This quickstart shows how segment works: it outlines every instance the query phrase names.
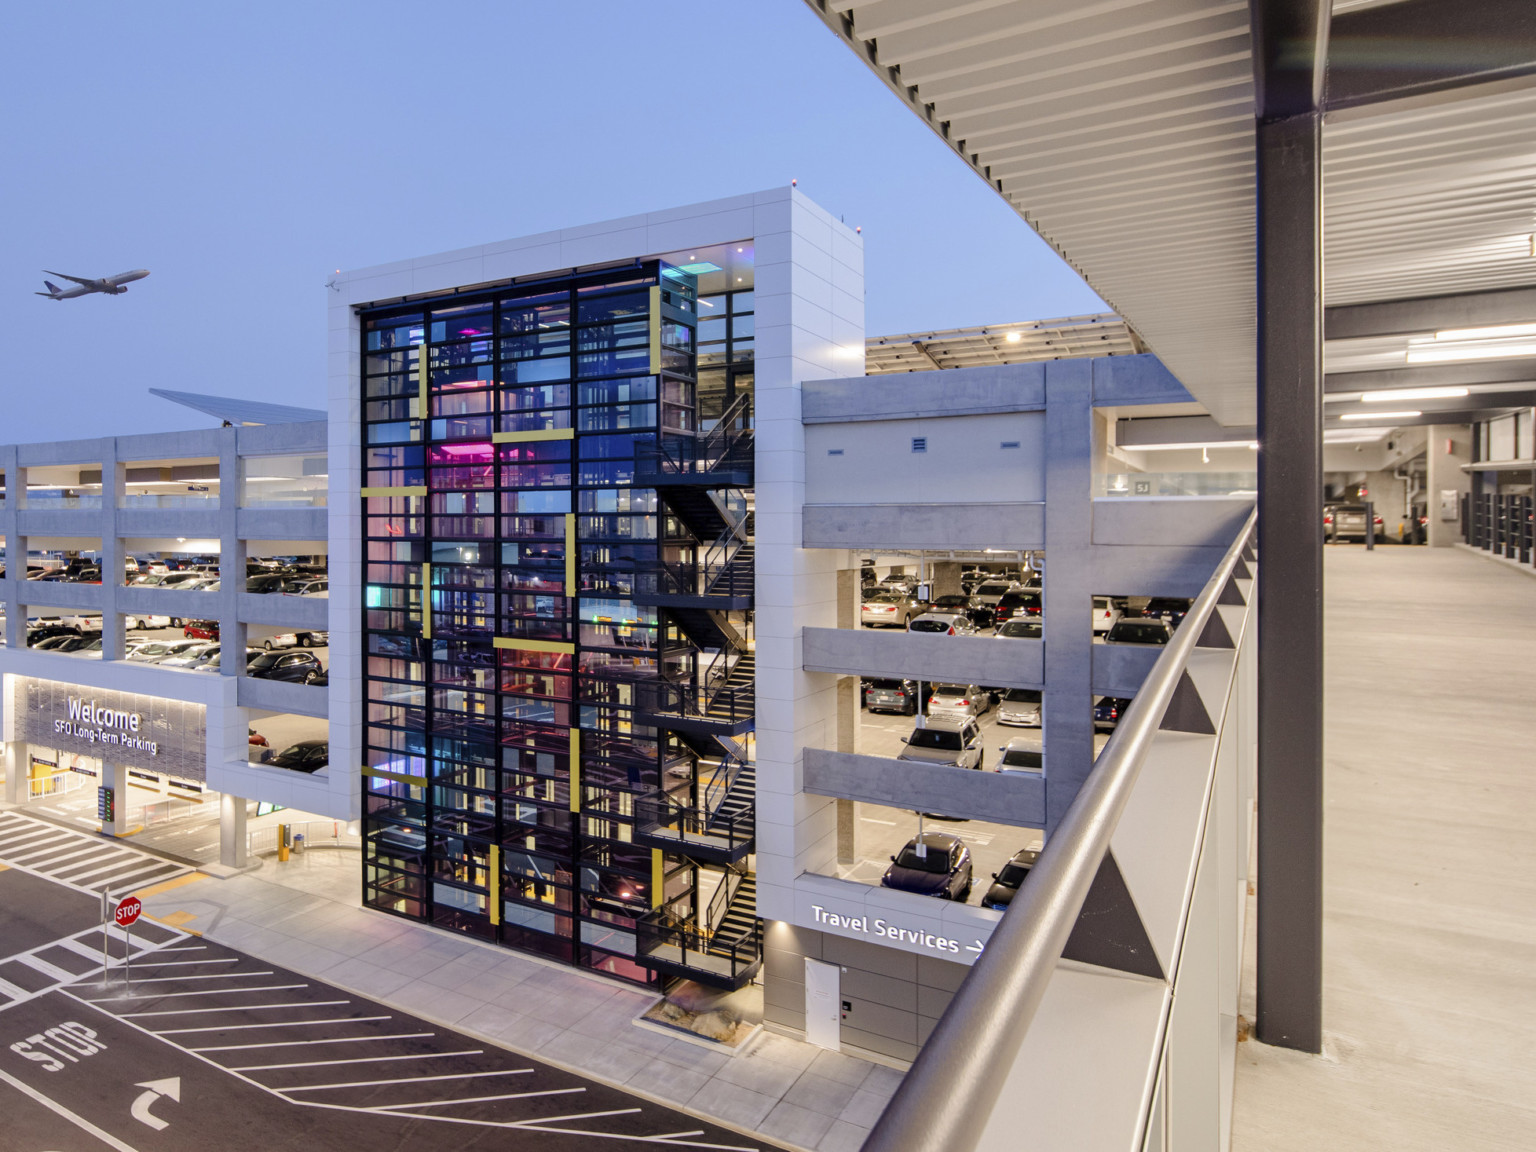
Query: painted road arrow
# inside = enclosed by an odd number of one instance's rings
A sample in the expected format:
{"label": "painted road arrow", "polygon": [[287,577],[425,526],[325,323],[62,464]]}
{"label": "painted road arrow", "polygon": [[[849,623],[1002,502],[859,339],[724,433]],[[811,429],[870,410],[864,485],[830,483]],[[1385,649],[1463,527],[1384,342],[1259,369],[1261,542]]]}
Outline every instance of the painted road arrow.
{"label": "painted road arrow", "polygon": [[133,1118],[155,1130],[163,1130],[168,1126],[168,1122],[153,1115],[150,1110],[154,1103],[163,1096],[168,1096],[175,1102],[180,1103],[181,1082],[179,1076],[165,1079],[140,1083],[133,1086],[148,1089],[135,1100],[130,1112]]}

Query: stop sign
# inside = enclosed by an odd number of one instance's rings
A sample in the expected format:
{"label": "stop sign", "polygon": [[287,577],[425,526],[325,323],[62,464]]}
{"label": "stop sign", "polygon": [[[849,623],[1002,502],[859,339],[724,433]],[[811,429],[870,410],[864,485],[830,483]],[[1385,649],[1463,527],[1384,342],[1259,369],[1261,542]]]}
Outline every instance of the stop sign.
{"label": "stop sign", "polygon": [[132,925],[140,916],[142,909],[142,903],[138,897],[130,896],[122,900],[117,906],[114,913],[115,922],[121,927],[126,928]]}

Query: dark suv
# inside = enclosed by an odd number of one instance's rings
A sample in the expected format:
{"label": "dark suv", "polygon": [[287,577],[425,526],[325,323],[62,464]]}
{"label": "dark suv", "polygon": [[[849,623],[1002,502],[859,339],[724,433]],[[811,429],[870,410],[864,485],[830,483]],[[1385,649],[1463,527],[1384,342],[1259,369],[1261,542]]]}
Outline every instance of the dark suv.
{"label": "dark suv", "polygon": [[1042,599],[1038,590],[1032,591],[1025,590],[1006,592],[993,609],[994,624],[1000,625],[1011,619],[1025,617],[1039,619],[1042,613]]}
{"label": "dark suv", "polygon": [[304,683],[312,671],[321,668],[319,659],[308,652],[291,651],[269,651],[261,653],[247,664],[247,675],[251,677],[297,683]]}
{"label": "dark suv", "polygon": [[892,862],[882,877],[880,886],[913,893],[962,902],[969,898],[972,885],[972,864],[968,847],[957,837],[948,833],[926,833],[907,842],[899,854],[890,858]]}

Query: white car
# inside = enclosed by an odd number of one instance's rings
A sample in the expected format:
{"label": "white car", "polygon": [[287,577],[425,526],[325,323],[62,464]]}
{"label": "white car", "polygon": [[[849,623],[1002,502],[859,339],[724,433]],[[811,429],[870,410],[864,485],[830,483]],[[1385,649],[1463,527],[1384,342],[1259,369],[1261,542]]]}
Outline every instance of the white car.
{"label": "white car", "polygon": [[100,632],[102,628],[102,618],[100,614],[62,614],[59,621],[65,625],[77,628],[82,632]]}
{"label": "white car", "polygon": [[927,715],[933,720],[959,721],[978,718],[993,706],[994,699],[989,691],[976,685],[935,684],[928,702]]}
{"label": "white car", "polygon": [[284,633],[265,638],[261,642],[261,647],[268,651],[280,649],[300,647],[298,633]]}
{"label": "white car", "polygon": [[143,663],[158,663],[165,659],[178,655],[190,649],[207,643],[206,641],[192,640],[180,640],[178,641],[158,641],[142,645],[126,657],[129,661]]}
{"label": "white car", "polygon": [[1015,688],[1005,691],[998,705],[997,722],[1001,725],[1027,727],[1041,727],[1041,700],[1042,694],[1040,690]]}
{"label": "white car", "polygon": [[328,578],[320,577],[305,581],[297,582],[290,584],[287,590],[287,594],[318,598],[328,598]]}
{"label": "white car", "polygon": [[170,616],[158,615],[148,615],[135,613],[124,615],[124,627],[128,630],[143,630],[169,627],[171,620]]}
{"label": "white car", "polygon": [[1092,627],[1095,634],[1103,634],[1109,632],[1122,616],[1122,610],[1115,606],[1112,598],[1105,596],[1093,596],[1092,601]]}
{"label": "white car", "polygon": [[905,748],[896,759],[969,769],[980,769],[982,765],[982,737],[975,719],[966,718],[954,720],[929,719],[926,723],[920,723],[909,736],[903,738]]}
{"label": "white car", "polygon": [[209,653],[210,649],[217,651],[219,646],[216,642],[202,641],[195,641],[174,654],[157,661],[161,666],[186,668],[194,666],[202,661]]}
{"label": "white car", "polygon": [[992,770],[1001,773],[1019,773],[1038,777],[1044,774],[1043,751],[1024,738],[1015,738],[999,749],[1001,753]]}
{"label": "white car", "polygon": [[975,635],[977,630],[966,615],[960,613],[938,612],[927,612],[911,620],[908,625],[908,632],[950,635]]}

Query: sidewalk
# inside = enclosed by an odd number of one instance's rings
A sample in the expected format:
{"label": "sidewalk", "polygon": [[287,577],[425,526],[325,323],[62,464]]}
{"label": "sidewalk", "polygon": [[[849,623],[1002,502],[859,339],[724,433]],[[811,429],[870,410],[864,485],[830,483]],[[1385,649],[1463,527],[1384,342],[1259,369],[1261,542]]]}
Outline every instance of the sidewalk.
{"label": "sidewalk", "polygon": [[273,963],[673,1106],[813,1152],[856,1152],[902,1079],[899,1071],[779,1036],[763,1033],[745,1055],[732,1056],[635,1026],[630,1021],[656,999],[655,994],[360,908],[361,864],[356,851],[315,849],[280,864],[268,857],[260,871],[223,882],[206,877],[145,898],[146,913]]}

